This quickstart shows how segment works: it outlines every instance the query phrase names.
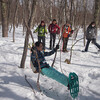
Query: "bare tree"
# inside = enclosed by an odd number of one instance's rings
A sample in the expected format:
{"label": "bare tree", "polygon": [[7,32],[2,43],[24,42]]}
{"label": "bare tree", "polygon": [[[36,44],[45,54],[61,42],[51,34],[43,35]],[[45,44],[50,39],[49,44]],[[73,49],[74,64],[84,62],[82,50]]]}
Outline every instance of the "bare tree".
{"label": "bare tree", "polygon": [[[37,4],[36,6],[37,10],[34,16],[34,24],[36,24],[40,23],[41,20],[44,20],[48,25],[53,18],[57,19],[59,25],[61,25],[65,23],[65,20],[67,20],[71,21],[71,26],[72,24],[74,29],[75,28],[81,26],[85,29],[84,24],[85,26],[87,25],[94,19],[98,25],[99,23],[100,18],[99,17],[100,9],[99,4],[100,6],[100,0],[37,0]],[[11,25],[13,28],[13,25],[18,26],[20,24],[24,25],[23,26],[23,31],[25,28],[23,18],[27,23],[30,16],[30,8],[32,4],[31,1],[33,0],[17,0],[17,2],[21,2],[18,4],[18,8],[15,12],[16,6],[16,0],[0,0],[1,4],[0,2],[0,24],[1,22],[6,35],[8,28],[8,26],[7,27],[6,29],[4,29],[4,25],[9,25],[8,24]],[[4,9],[5,11],[4,6],[1,6],[2,4],[6,6],[5,7],[7,10],[4,14],[1,14],[1,10],[4,11]],[[8,19],[5,17],[3,17],[6,13],[8,18]],[[2,19],[1,20],[1,15],[2,15]],[[6,20],[5,23],[3,21]],[[33,24],[32,27],[34,26]],[[8,11],[8,15],[7,13]],[[15,14],[15,18],[14,16]],[[6,22],[7,20],[8,22]],[[17,21],[14,21],[15,20]]]}
{"label": "bare tree", "polygon": [[[29,40],[29,36],[30,30],[28,28],[26,34],[25,38],[24,49],[21,61],[20,68],[24,68],[25,67],[25,63],[27,52],[28,44]],[[28,15],[30,15],[28,19],[29,19],[27,25],[28,23],[28,27],[31,28],[31,26],[32,26],[35,13],[36,9],[35,10],[36,6],[36,0],[32,0],[31,13]],[[25,23],[26,23],[26,22],[25,21]]]}

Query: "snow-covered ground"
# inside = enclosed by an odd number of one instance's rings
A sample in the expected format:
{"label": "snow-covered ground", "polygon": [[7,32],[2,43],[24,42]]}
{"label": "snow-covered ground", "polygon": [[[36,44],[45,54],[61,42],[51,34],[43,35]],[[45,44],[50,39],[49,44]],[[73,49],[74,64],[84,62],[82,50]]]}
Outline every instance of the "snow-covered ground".
{"label": "snow-covered ground", "polygon": [[[1,35],[1,28],[0,31],[0,100],[72,100],[72,99],[69,92],[66,87],[56,81],[41,75],[40,78],[40,84],[42,92],[39,92],[36,85],[38,74],[34,74],[31,69],[30,66],[30,51],[28,50],[27,58],[26,60],[25,69],[21,69],[17,67],[21,64],[20,63],[23,51],[24,41],[24,37],[22,34],[22,27],[18,27],[20,28],[16,28],[16,34],[15,43],[12,42],[12,32],[10,33],[8,38],[2,38]],[[75,99],[78,100],[100,100],[100,52],[98,55],[97,51],[98,51],[96,47],[91,43],[89,47],[89,52],[83,53],[84,52],[80,52],[85,48],[83,45],[83,40],[82,40],[76,44],[73,49],[73,54],[71,64],[68,64],[64,62],[65,59],[69,59],[70,53],[71,52],[65,53],[61,52],[61,67],[60,69],[60,52],[57,53],[57,56],[55,64],[55,69],[56,69],[61,72],[61,69],[62,68],[64,74],[68,76],[70,72],[74,72],[78,74],[79,78],[80,89],[79,96]],[[25,80],[25,75],[27,75],[29,80],[33,87],[35,92],[35,95]],[[47,62],[51,65],[53,61],[54,57],[54,55],[51,56],[46,58]],[[49,46],[49,33],[46,37],[46,47],[47,47],[46,51],[50,51],[48,50]],[[80,30],[78,35],[78,39],[82,37],[83,35],[83,33],[81,29]],[[69,51],[72,44],[72,39],[70,38],[68,45],[68,46]],[[97,33],[99,33],[97,41],[100,45],[100,31]],[[34,34],[35,41],[37,41],[37,36],[38,35]],[[57,43],[58,41],[58,36],[56,42]],[[31,42],[31,37],[30,39],[30,44]],[[73,43],[75,42],[74,40]]]}

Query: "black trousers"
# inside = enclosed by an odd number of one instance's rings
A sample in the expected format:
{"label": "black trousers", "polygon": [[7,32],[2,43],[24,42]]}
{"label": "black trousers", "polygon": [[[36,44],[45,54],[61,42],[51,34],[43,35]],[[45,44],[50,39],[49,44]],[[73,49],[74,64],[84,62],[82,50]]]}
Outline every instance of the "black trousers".
{"label": "black trousers", "polygon": [[98,47],[100,50],[100,46],[96,41],[96,39],[88,39],[87,42],[85,49],[85,51],[88,51],[88,48],[91,41],[92,41],[92,43]]}
{"label": "black trousers", "polygon": [[43,44],[43,50],[45,50],[45,36],[38,36],[38,41],[42,42]]}
{"label": "black trousers", "polygon": [[53,49],[55,45],[56,35],[55,33],[50,33],[50,49]]}
{"label": "black trousers", "polygon": [[68,38],[63,38],[63,51],[66,50],[67,50],[68,40],[70,38],[66,37]]}

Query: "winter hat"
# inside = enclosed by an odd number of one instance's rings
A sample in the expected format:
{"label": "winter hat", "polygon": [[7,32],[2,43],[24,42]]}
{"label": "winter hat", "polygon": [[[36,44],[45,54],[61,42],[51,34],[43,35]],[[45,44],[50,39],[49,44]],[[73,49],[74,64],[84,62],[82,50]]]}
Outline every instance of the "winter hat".
{"label": "winter hat", "polygon": [[92,22],[91,23],[88,27],[88,28],[92,28],[92,25],[96,23],[94,21]]}
{"label": "winter hat", "polygon": [[45,23],[42,19],[41,23]]}
{"label": "winter hat", "polygon": [[56,19],[53,19],[53,21],[56,21]]}

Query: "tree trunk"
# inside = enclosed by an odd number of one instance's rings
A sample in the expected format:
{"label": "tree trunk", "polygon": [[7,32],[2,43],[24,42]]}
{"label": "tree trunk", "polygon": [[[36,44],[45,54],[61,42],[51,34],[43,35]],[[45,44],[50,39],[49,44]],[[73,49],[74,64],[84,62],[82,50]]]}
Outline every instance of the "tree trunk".
{"label": "tree trunk", "polygon": [[65,7],[64,18],[65,23],[66,22],[68,18],[67,14],[68,16],[67,12],[68,14],[67,6],[67,0],[65,0]]}
{"label": "tree trunk", "polygon": [[[27,29],[26,35],[25,38],[24,49],[21,61],[20,68],[24,68],[25,66],[25,62],[27,54],[28,44],[29,40],[29,36],[30,30]],[[28,26],[30,29],[33,23],[33,20],[35,15],[36,9],[36,0],[32,0],[32,4],[30,17],[28,21]]]}
{"label": "tree trunk", "polygon": [[95,7],[94,16],[94,20],[96,23],[96,27],[98,27],[99,21],[100,9],[100,0],[95,0]]}
{"label": "tree trunk", "polygon": [[83,19],[83,24],[84,36],[84,47],[86,43],[85,43],[86,31],[86,12],[87,4],[86,0],[83,0],[84,13],[83,17],[84,21]]}
{"label": "tree trunk", "polygon": [[13,42],[15,42],[15,28],[16,18],[18,6],[18,0],[16,0],[16,6],[14,14],[13,23]]}
{"label": "tree trunk", "polygon": [[8,37],[8,20],[7,7],[7,0],[1,0],[1,9],[2,23],[2,37]]}
{"label": "tree trunk", "polygon": [[73,20],[72,9],[73,11],[72,7],[73,9],[73,0],[71,0],[71,4],[70,13],[70,19],[71,27],[72,29]]}
{"label": "tree trunk", "polygon": [[94,16],[94,20],[96,23],[97,26],[99,22],[99,20],[100,8],[100,0],[95,0],[95,9]]}
{"label": "tree trunk", "polygon": [[50,9],[50,21],[52,21],[53,11],[52,13],[53,8],[52,7],[52,2],[53,4],[52,0],[51,0]]}

